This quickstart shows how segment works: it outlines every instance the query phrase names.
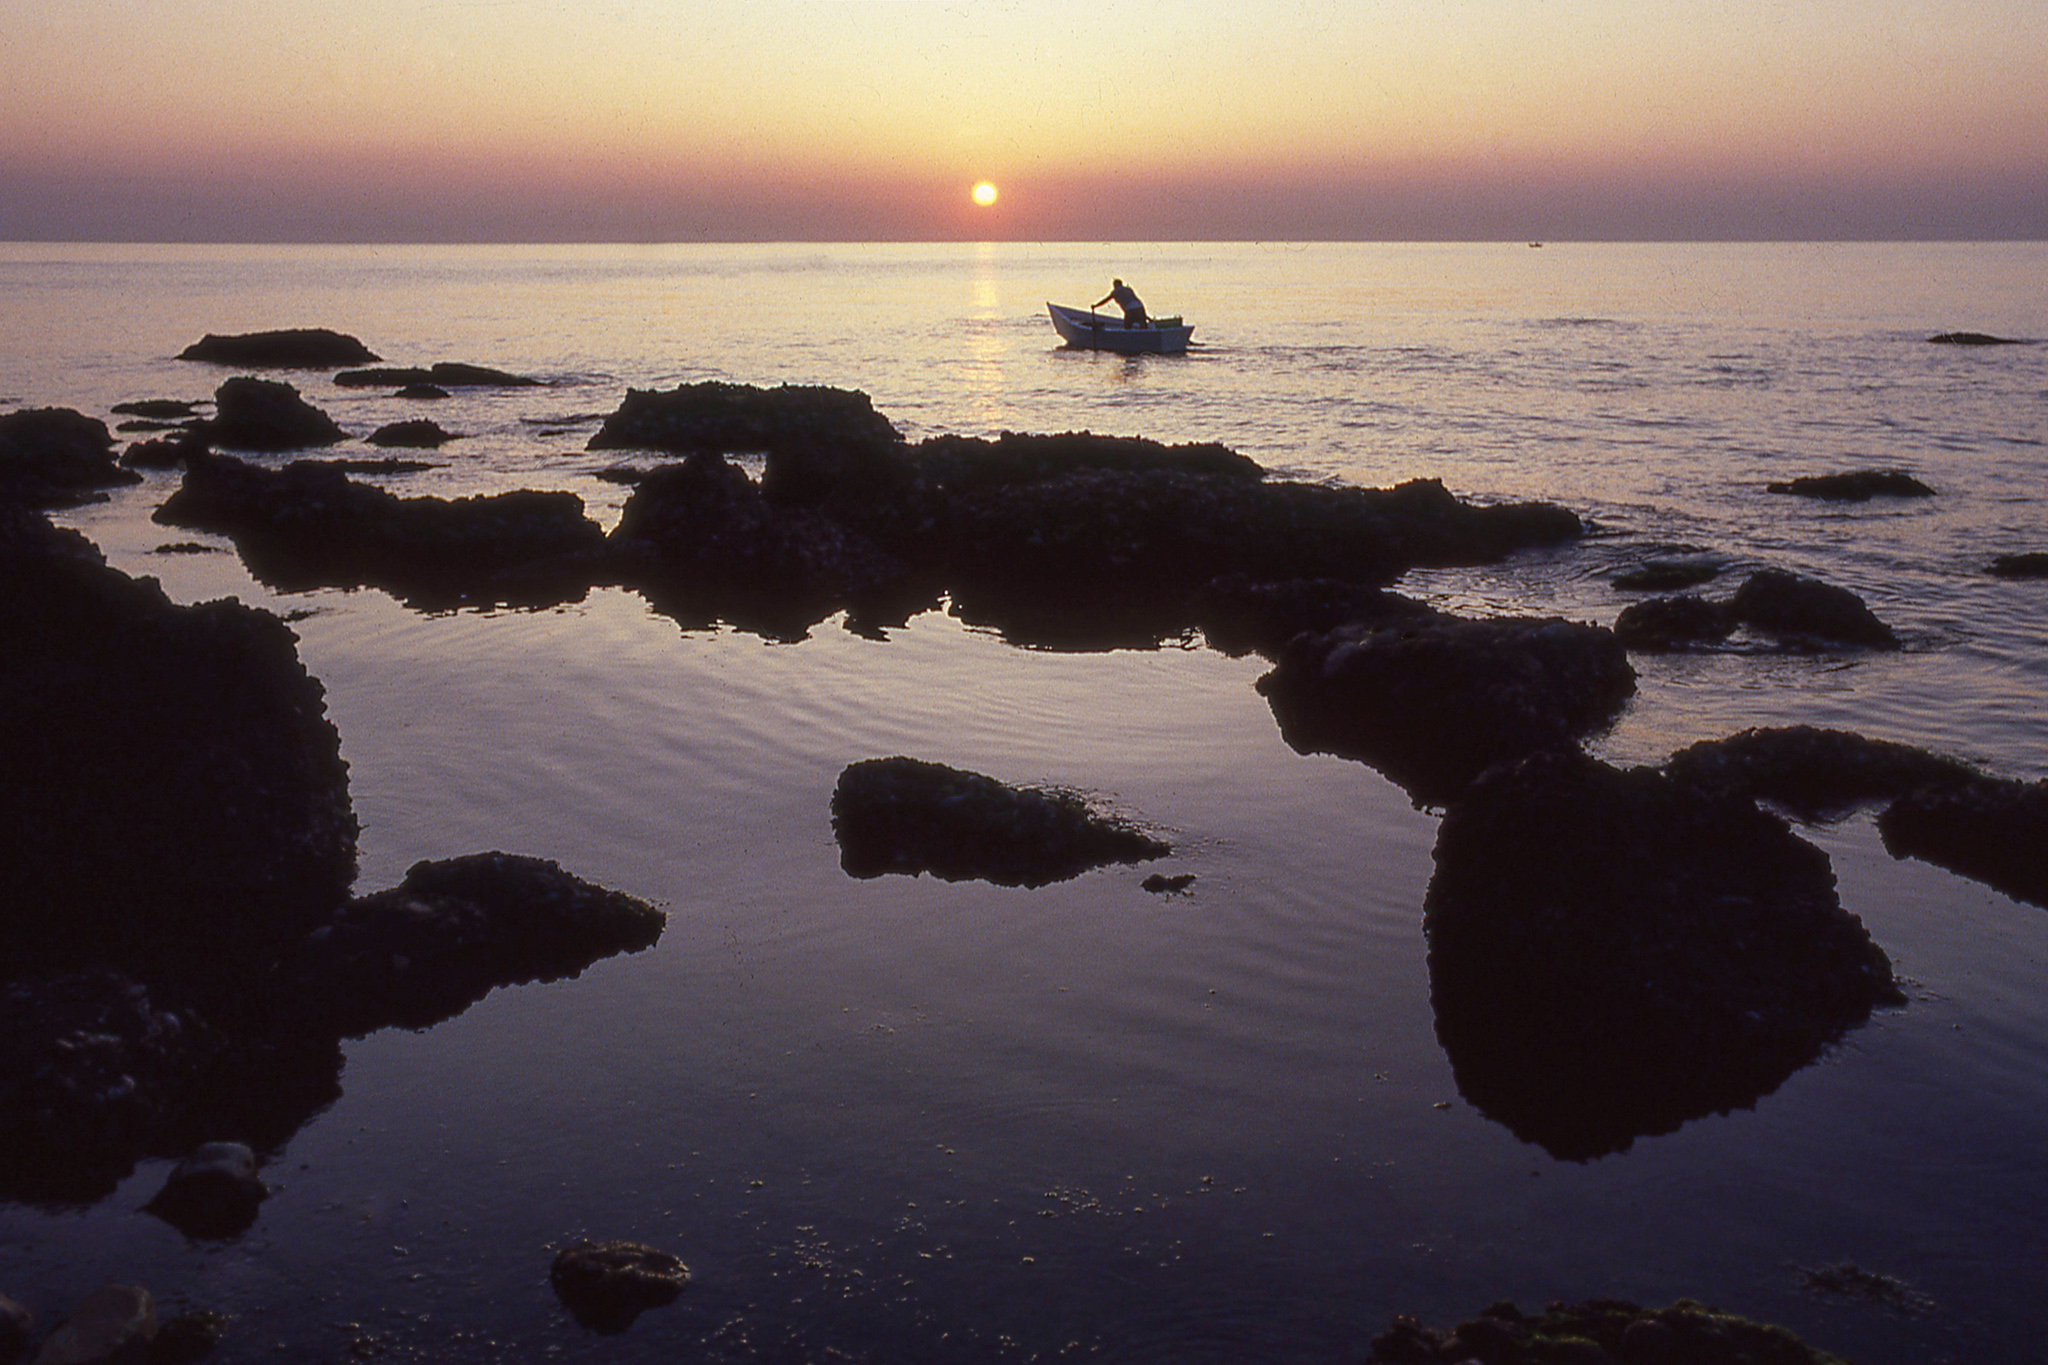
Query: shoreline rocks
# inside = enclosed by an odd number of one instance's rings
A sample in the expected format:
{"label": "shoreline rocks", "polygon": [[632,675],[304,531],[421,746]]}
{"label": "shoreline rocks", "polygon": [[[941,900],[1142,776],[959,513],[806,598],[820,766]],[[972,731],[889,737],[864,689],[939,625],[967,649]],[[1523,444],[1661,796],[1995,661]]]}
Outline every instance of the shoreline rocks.
{"label": "shoreline rocks", "polygon": [[459,362],[437,362],[428,367],[392,367],[344,370],[333,375],[332,382],[343,388],[393,388],[400,397],[446,397],[446,389],[483,387],[516,388],[543,386],[541,380],[489,367]]}
{"label": "shoreline rocks", "polygon": [[983,880],[1006,886],[1036,887],[1068,879],[1102,865],[1145,861],[1168,855],[1172,846],[1117,819],[1096,813],[1082,796],[1064,790],[1011,787],[983,775],[903,756],[854,762],[841,773],[831,801],[832,825],[846,873],[864,879],[893,873],[915,875],[927,872],[944,881]]}
{"label": "shoreline rocks", "polygon": [[208,1142],[177,1163],[161,1190],[143,1208],[192,1239],[222,1241],[234,1238],[254,1224],[259,1207],[271,1192],[258,1175],[256,1155],[247,1145],[231,1142]]}
{"label": "shoreline rocks", "polygon": [[180,353],[177,359],[248,368],[320,369],[377,362],[381,358],[353,336],[322,328],[286,329],[222,335],[209,333]]}
{"label": "shoreline rocks", "polygon": [[644,1311],[672,1303],[690,1283],[689,1270],[677,1256],[648,1245],[623,1241],[598,1243],[585,1240],[560,1250],[552,1262],[549,1280],[557,1296],[579,1324],[604,1336],[624,1332]]}
{"label": "shoreline rocks", "polygon": [[211,443],[237,449],[270,452],[334,445],[349,437],[329,416],[304,400],[290,383],[240,376],[224,381],[215,394],[215,416],[203,424],[203,434]]}
{"label": "shoreline rocks", "polygon": [[1726,603],[1715,603],[1691,594],[1646,599],[1626,606],[1616,619],[1614,631],[1631,650],[1661,652],[1720,646],[1741,626],[1768,635],[1780,649],[1817,652],[1843,647],[1888,650],[1900,648],[1898,636],[1854,592],[1774,568],[1753,572]]}
{"label": "shoreline rocks", "polygon": [[37,510],[58,510],[104,499],[106,489],[139,483],[142,477],[120,466],[111,455],[114,438],[103,423],[68,408],[22,409],[0,415],[0,507],[12,505]]}

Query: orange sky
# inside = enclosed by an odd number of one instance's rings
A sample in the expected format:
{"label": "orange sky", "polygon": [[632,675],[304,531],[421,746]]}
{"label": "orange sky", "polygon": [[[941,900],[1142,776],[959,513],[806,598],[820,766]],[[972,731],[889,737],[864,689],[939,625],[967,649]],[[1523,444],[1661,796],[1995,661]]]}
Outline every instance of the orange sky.
{"label": "orange sky", "polygon": [[[1259,0],[826,0],[712,5],[663,0],[356,0],[341,6],[287,0],[0,0],[0,239],[429,240],[2048,237],[2048,7],[2035,0],[1430,0],[1263,3]],[[968,199],[981,178],[1003,189],[987,209]]]}

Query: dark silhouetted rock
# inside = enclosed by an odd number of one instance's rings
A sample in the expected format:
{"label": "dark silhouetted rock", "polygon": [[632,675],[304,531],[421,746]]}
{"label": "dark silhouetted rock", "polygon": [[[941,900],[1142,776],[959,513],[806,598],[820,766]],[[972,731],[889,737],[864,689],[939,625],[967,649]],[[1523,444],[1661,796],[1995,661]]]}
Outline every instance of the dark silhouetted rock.
{"label": "dark silhouetted rock", "polygon": [[1970,331],[1955,331],[1934,334],[1927,339],[1932,343],[1965,346],[1995,346],[2020,344],[2017,339],[2001,337],[1980,332]]}
{"label": "dark silhouetted rock", "polygon": [[1437,1030],[1463,1096],[1483,1113],[1563,1160],[1590,1160],[1708,1114],[1752,1105],[1880,1006],[1903,1004],[1888,960],[1855,917],[1841,908],[1827,856],[1747,799],[1716,796],[1645,769],[1618,770],[1575,752],[1552,751],[1486,772],[1450,807],[1440,831],[1424,917]]}
{"label": "dark silhouetted rock", "polygon": [[1749,1321],[1685,1299],[1662,1309],[1647,1309],[1623,1300],[1603,1299],[1570,1304],[1552,1302],[1540,1317],[1524,1315],[1511,1303],[1498,1303],[1447,1331],[1425,1327],[1412,1317],[1397,1317],[1389,1329],[1373,1339],[1367,1365],[1635,1365],[1846,1365],[1839,1358],[1809,1346],[1785,1328]]}
{"label": "dark silhouetted rock", "polygon": [[140,476],[119,466],[110,452],[115,440],[101,421],[65,408],[21,410],[0,415],[0,503],[45,510],[66,508],[104,499],[101,490],[140,482]]}
{"label": "dark silhouetted rock", "polygon": [[1105,436],[1084,431],[1042,435],[1004,431],[993,439],[946,435],[929,438],[910,452],[925,479],[956,492],[979,486],[1036,483],[1084,470],[1161,471],[1258,481],[1265,477],[1264,469],[1248,457],[1216,443],[1166,444],[1145,438]]}
{"label": "dark silhouetted rock", "polygon": [[1990,564],[1987,571],[1994,576],[2013,578],[2037,578],[2048,577],[2048,552],[2026,552],[1998,556]]}
{"label": "dark silhouetted rock", "polygon": [[663,391],[630,389],[618,409],[606,417],[586,448],[593,450],[629,448],[712,454],[760,453],[789,448],[807,449],[820,442],[873,447],[895,444],[901,439],[888,419],[875,411],[866,393],[821,386],[784,385],[770,390],[720,381],[706,381]]}
{"label": "dark silhouetted rock", "polygon": [[1151,894],[1181,894],[1189,890],[1196,880],[1196,873],[1171,875],[1157,874],[1148,875],[1141,883],[1141,889]]}
{"label": "dark silhouetted rock", "polygon": [[457,437],[429,419],[416,419],[384,425],[367,438],[369,444],[382,447],[435,448]]}
{"label": "dark silhouetted rock", "polygon": [[76,1307],[64,1324],[51,1334],[36,1357],[36,1365],[140,1365],[150,1359],[151,1345],[159,1330],[153,1299],[147,1290],[137,1286],[109,1284],[91,1293]]}
{"label": "dark silhouetted rock", "polygon": [[202,456],[211,450],[208,431],[203,423],[182,430],[173,435],[132,443],[121,453],[120,464],[131,469],[164,470],[180,468],[196,456]]}
{"label": "dark silhouetted rock", "polygon": [[293,387],[284,382],[241,376],[225,381],[216,392],[216,416],[206,424],[206,434],[213,443],[230,448],[258,451],[279,451],[330,445],[347,439],[346,434],[331,418],[304,400]]}
{"label": "dark silhouetted rock", "polygon": [[108,567],[91,544],[30,514],[0,515],[0,637],[16,643],[0,656],[0,766],[0,866],[8,869],[0,919],[11,962],[103,960],[138,953],[218,972],[306,931],[345,897],[354,873],[355,826],[336,731],[326,718],[323,688],[300,664],[292,631],[274,616],[228,600],[187,607],[172,604],[153,580],[133,580]]}
{"label": "dark silhouetted rock", "polygon": [[936,589],[919,584],[914,569],[863,532],[815,508],[772,505],[744,471],[715,454],[701,453],[644,475],[633,491],[609,540],[624,580],[642,592],[655,608],[690,625],[724,619],[777,637],[800,638],[811,625],[840,610],[885,612],[899,598],[920,607],[937,599]]}
{"label": "dark silhouetted rock", "polygon": [[179,359],[250,368],[319,369],[373,363],[381,359],[355,338],[329,329],[289,329],[232,335],[209,334],[180,353]]}
{"label": "dark silhouetted rock", "polygon": [[1900,798],[1879,815],[1878,826],[1887,849],[1894,857],[1916,857],[1983,883],[2017,899],[2048,908],[2048,782],[2025,783],[1985,777],[1971,782],[1926,785]]}
{"label": "dark silhouetted rock", "polygon": [[1384,589],[1326,579],[1254,582],[1239,574],[1210,583],[1197,595],[1196,617],[1211,646],[1234,657],[1253,651],[1275,659],[1288,641],[1303,633],[1324,633],[1349,625],[1383,626],[1443,618],[1443,614],[1423,603]]}
{"label": "dark silhouetted rock", "polygon": [[297,462],[334,470],[344,474],[397,475],[418,473],[441,467],[433,462],[397,457],[344,457],[340,458],[316,459]]}
{"label": "dark silhouetted rock", "polygon": [[158,523],[223,533],[234,537],[252,574],[286,592],[324,586],[377,586],[419,607],[491,604],[543,605],[580,599],[604,574],[604,534],[573,493],[524,490],[462,499],[400,498],[384,488],[352,481],[338,469],[303,460],[273,470],[224,455],[189,461],[182,485],[154,515]]}
{"label": "dark silhouetted rock", "polygon": [[1848,590],[1778,570],[1765,569],[1752,574],[1736,592],[1727,610],[1744,625],[1782,638],[1822,647],[1843,645],[1881,649],[1898,648],[1899,641],[1892,629],[1876,617],[1860,597]]}
{"label": "dark silhouetted rock", "polygon": [[1689,593],[1675,596],[1654,598],[1630,604],[1619,613],[1613,628],[1616,637],[1627,649],[1642,652],[1667,652],[1714,646],[1728,639],[1737,624],[1726,608]]}
{"label": "dark silhouetted rock", "polygon": [[1950,786],[1977,781],[1982,775],[1966,764],[1899,743],[1872,739],[1850,732],[1805,726],[1751,729],[1723,739],[1699,742],[1677,752],[1663,768],[1676,781],[1713,793],[1766,801],[1805,823],[1833,819],[1862,806],[1886,803],[1927,786]]}
{"label": "dark silhouetted rock", "polygon": [[549,1279],[560,1300],[582,1326],[605,1335],[625,1331],[642,1312],[673,1302],[689,1284],[689,1270],[677,1256],[646,1245],[620,1241],[597,1243],[581,1241],[556,1254]]}
{"label": "dark silhouetted rock", "polygon": [[[543,381],[493,368],[458,362],[438,362],[429,367],[394,367],[348,370],[334,374],[333,381],[337,386],[367,388],[389,387],[402,389],[425,386],[443,389],[462,387],[539,387]],[[400,396],[429,396],[417,394]]]}
{"label": "dark silhouetted rock", "polygon": [[1570,745],[1612,722],[1635,691],[1635,674],[1618,639],[1604,628],[1551,619],[1470,620],[1441,617],[1379,628],[1359,625],[1293,639],[1257,687],[1268,700],[1287,743],[1301,753],[1326,752],[1366,761],[1404,788],[1418,804],[1439,805],[1452,799],[1485,768],[1545,748]]}
{"label": "dark silhouetted rock", "polygon": [[285,997],[306,1014],[305,1028],[353,1037],[388,1026],[424,1028],[454,1016],[499,986],[572,977],[602,958],[646,948],[659,939],[666,917],[640,900],[584,882],[549,861],[494,852],[414,865],[400,886],[352,901],[306,938],[284,965]]}
{"label": "dark silhouetted rock", "polygon": [[162,420],[178,420],[195,418],[204,400],[143,399],[115,403],[111,409],[113,413]]}
{"label": "dark silhouetted rock", "polygon": [[1634,591],[1671,592],[1703,584],[1717,577],[1725,566],[1724,560],[1704,555],[1684,555],[1652,558],[1614,575],[1610,582],[1619,590]]}
{"label": "dark silhouetted rock", "polygon": [[404,385],[395,391],[394,397],[411,400],[443,400],[450,396],[447,390],[433,383],[413,382]]}
{"label": "dark silhouetted rock", "polygon": [[1875,496],[1913,498],[1935,497],[1935,490],[1911,475],[1900,471],[1856,471],[1826,475],[1798,477],[1788,481],[1774,481],[1767,485],[1767,492],[1838,502],[1863,502]]}
{"label": "dark silhouetted rock", "polygon": [[210,1141],[179,1162],[157,1194],[144,1209],[195,1240],[229,1240],[251,1227],[269,1190],[257,1174],[256,1153],[242,1143]]}
{"label": "dark silhouetted rock", "polygon": [[857,878],[929,872],[943,880],[983,879],[1000,885],[1034,887],[1068,879],[1105,864],[1138,862],[1167,855],[1171,845],[1092,809],[1084,797],[1065,790],[1011,787],[983,775],[904,757],[855,762],[841,773],[830,806],[844,870]]}

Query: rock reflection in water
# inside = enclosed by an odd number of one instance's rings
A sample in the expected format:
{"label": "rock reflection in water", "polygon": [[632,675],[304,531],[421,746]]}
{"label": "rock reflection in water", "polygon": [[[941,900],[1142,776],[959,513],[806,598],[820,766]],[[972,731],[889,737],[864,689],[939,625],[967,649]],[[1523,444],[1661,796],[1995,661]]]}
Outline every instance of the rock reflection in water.
{"label": "rock reflection in water", "polygon": [[1582,1161],[1627,1149],[1637,1137],[1669,1132],[1695,1117],[1751,1106],[1881,1006],[1903,1004],[1888,958],[1838,900],[1827,856],[1746,798],[1708,795],[1647,769],[1615,769],[1576,752],[1552,751],[1486,772],[1449,810],[1440,832],[1425,918],[1436,1029],[1462,1094],[1480,1111],[1561,1159]]}

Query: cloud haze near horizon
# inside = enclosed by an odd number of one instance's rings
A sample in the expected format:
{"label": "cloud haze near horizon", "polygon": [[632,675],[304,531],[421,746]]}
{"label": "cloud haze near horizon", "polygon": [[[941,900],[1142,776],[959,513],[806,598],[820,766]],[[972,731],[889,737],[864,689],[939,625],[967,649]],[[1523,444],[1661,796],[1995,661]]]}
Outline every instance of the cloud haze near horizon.
{"label": "cloud haze near horizon", "polygon": [[[15,240],[421,241],[2036,238],[2048,236],[2048,8],[2035,1],[1837,0],[1625,3],[1621,0],[1130,1],[1112,6],[1071,1],[820,0],[713,6],[675,0],[449,0],[317,6],[309,0],[0,0],[13,40],[0,55],[0,238]],[[968,199],[983,178],[1003,189],[988,209]]]}

